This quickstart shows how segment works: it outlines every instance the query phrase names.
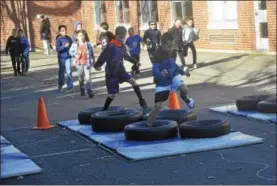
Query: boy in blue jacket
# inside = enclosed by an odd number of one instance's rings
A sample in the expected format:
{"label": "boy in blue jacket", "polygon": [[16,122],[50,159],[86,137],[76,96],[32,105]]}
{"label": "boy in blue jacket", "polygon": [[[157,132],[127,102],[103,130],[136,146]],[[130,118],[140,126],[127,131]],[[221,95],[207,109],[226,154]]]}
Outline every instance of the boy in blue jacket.
{"label": "boy in blue jacket", "polygon": [[[144,42],[143,41],[142,37],[139,35],[134,33],[134,29],[133,28],[129,28],[128,30],[129,36],[126,41],[125,44],[128,46],[129,50],[130,56],[135,59],[139,62],[140,62],[140,54],[141,50],[140,43]],[[137,65],[133,65],[132,68],[132,75],[136,75],[139,76],[140,74],[139,66]]]}
{"label": "boy in blue jacket", "polygon": [[56,39],[56,50],[58,53],[59,72],[58,85],[58,92],[62,92],[62,88],[64,84],[64,75],[66,71],[67,85],[67,91],[68,93],[73,91],[73,82],[71,66],[71,57],[69,53],[69,50],[72,44],[72,41],[70,37],[68,36],[67,35],[67,27],[64,25],[60,25],[58,29],[60,34]]}
{"label": "boy in blue jacket", "polygon": [[22,53],[21,59],[22,63],[22,75],[25,75],[26,71],[27,72],[29,68],[29,53],[30,47],[28,39],[26,38],[22,29],[19,29],[18,33],[20,38],[20,42]]}
{"label": "boy in blue jacket", "polygon": [[155,105],[150,114],[148,120],[148,125],[149,127],[153,126],[157,115],[162,107],[162,103],[167,100],[171,90],[175,92],[180,91],[181,98],[187,105],[192,110],[195,106],[194,99],[187,97],[188,89],[184,82],[182,77],[183,75],[190,76],[189,72],[187,71],[187,67],[182,68],[176,64],[176,58],[173,57],[176,56],[176,50],[174,50],[174,40],[173,35],[167,32],[162,35],[161,40],[162,43],[154,57],[153,60],[152,72],[156,86],[155,91]]}
{"label": "boy in blue jacket", "polygon": [[129,56],[126,50],[124,43],[126,37],[127,31],[125,27],[120,26],[115,29],[115,39],[112,39],[107,46],[100,55],[98,59],[94,65],[95,69],[99,69],[106,61],[105,73],[106,72],[105,79],[106,77],[106,85],[108,93],[108,97],[106,99],[103,110],[107,110],[112,101],[117,93],[119,93],[119,84],[126,82],[130,83],[133,87],[135,92],[139,99],[140,106],[143,108],[147,108],[146,102],[141,93],[140,88],[135,79],[131,77],[131,75],[127,73],[125,68],[123,64],[124,60],[126,60],[134,64],[138,65],[137,61]]}

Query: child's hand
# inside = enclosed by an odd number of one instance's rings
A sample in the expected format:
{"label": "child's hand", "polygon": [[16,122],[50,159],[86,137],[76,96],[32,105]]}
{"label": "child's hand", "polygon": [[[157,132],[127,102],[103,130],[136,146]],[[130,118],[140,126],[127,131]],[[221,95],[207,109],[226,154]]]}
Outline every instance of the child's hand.
{"label": "child's hand", "polygon": [[164,68],[161,72],[162,76],[166,76],[168,73],[169,72],[165,69]]}
{"label": "child's hand", "polygon": [[189,77],[190,77],[190,73],[188,67],[185,66],[183,70],[184,70],[186,76]]}

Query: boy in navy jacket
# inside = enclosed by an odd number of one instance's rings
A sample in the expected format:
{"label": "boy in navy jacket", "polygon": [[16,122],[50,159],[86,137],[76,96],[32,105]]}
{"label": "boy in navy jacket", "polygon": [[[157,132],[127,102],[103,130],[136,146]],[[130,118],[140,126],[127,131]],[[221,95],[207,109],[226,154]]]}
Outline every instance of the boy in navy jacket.
{"label": "boy in navy jacket", "polygon": [[[134,33],[134,29],[133,28],[129,28],[128,30],[129,36],[126,41],[125,44],[128,46],[129,50],[130,56],[135,59],[139,62],[140,62],[140,54],[141,50],[140,43],[144,42],[143,41],[142,37],[139,35]],[[140,74],[139,65],[133,65],[132,68],[132,75],[136,75],[139,76]]]}
{"label": "boy in navy jacket", "polygon": [[167,32],[162,35],[161,40],[162,44],[157,51],[155,55],[153,60],[152,73],[153,74],[156,86],[155,91],[155,105],[150,114],[148,121],[148,126],[153,126],[156,118],[162,106],[162,103],[167,100],[171,90],[175,92],[179,90],[182,100],[187,104],[190,109],[193,109],[195,106],[194,100],[187,96],[188,89],[183,80],[182,75],[190,76],[189,72],[187,71],[187,67],[182,68],[176,64],[176,58],[173,57],[176,56],[176,50],[174,50],[174,40],[173,35]]}
{"label": "boy in navy jacket", "polygon": [[126,37],[127,31],[125,27],[120,26],[115,29],[115,39],[111,40],[110,42],[104,50],[100,55],[98,59],[94,65],[95,69],[99,69],[106,61],[105,73],[106,72],[105,79],[106,77],[106,85],[108,92],[108,96],[106,99],[103,110],[107,110],[112,101],[117,93],[119,93],[119,84],[125,82],[130,83],[133,87],[139,99],[140,106],[143,108],[147,108],[146,102],[141,93],[139,85],[137,85],[136,80],[132,78],[130,74],[127,73],[123,64],[124,60],[126,60],[132,63],[137,65],[138,63],[137,61],[129,56],[124,45],[124,41]]}
{"label": "boy in navy jacket", "polygon": [[59,28],[60,35],[56,37],[56,50],[58,53],[59,72],[58,85],[58,92],[61,92],[64,84],[64,79],[65,79],[64,75],[66,71],[67,83],[67,92],[72,92],[73,90],[73,82],[71,66],[71,57],[69,53],[69,50],[72,44],[72,41],[70,37],[68,36],[67,35],[67,27],[64,25],[60,25]]}
{"label": "boy in navy jacket", "polygon": [[27,72],[29,68],[29,55],[30,45],[28,39],[26,38],[22,29],[19,29],[20,44],[21,46],[22,54],[21,58],[22,64],[22,75],[25,75],[25,72]]}

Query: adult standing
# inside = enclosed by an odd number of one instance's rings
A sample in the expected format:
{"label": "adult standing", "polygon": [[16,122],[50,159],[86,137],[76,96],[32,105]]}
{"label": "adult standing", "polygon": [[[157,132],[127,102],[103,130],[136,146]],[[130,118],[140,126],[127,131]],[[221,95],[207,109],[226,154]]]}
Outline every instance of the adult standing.
{"label": "adult standing", "polygon": [[157,50],[161,43],[161,34],[160,30],[157,29],[157,22],[155,21],[150,21],[149,24],[149,29],[145,31],[143,38],[143,42],[147,44],[147,48],[150,59],[150,60],[153,64],[153,58]]}
{"label": "adult standing", "polygon": [[[177,53],[181,61],[183,67],[186,66],[186,62],[183,55],[183,51],[182,48],[183,50],[182,33],[182,23],[181,19],[177,18],[175,21],[174,25],[167,31],[170,33],[171,33],[174,39],[174,44],[173,46]],[[177,59],[177,56],[176,57]]]}
{"label": "adult standing", "polygon": [[46,19],[45,15],[41,15],[40,18],[40,36],[43,46],[44,50],[44,54],[49,55],[50,53],[50,45],[49,41],[50,37],[50,26]]}
{"label": "adult standing", "polygon": [[199,39],[199,34],[200,30],[199,28],[195,28],[194,22],[193,18],[187,18],[185,22],[185,24],[183,30],[183,35],[182,33],[183,38],[182,38],[184,46],[183,45],[183,50],[185,58],[188,54],[188,48],[190,48],[192,52],[193,56],[193,68],[196,69],[197,67],[197,54],[196,49],[194,43],[195,41]]}

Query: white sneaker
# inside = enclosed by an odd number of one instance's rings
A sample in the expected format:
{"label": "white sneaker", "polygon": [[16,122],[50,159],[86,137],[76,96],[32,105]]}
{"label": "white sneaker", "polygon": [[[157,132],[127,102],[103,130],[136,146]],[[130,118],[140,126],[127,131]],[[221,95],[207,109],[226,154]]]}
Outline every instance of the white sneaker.
{"label": "white sneaker", "polygon": [[187,98],[191,101],[188,103],[187,102],[187,106],[191,109],[195,108],[195,101],[191,98]]}
{"label": "white sneaker", "polygon": [[197,68],[197,64],[194,64],[193,67],[195,70]]}

